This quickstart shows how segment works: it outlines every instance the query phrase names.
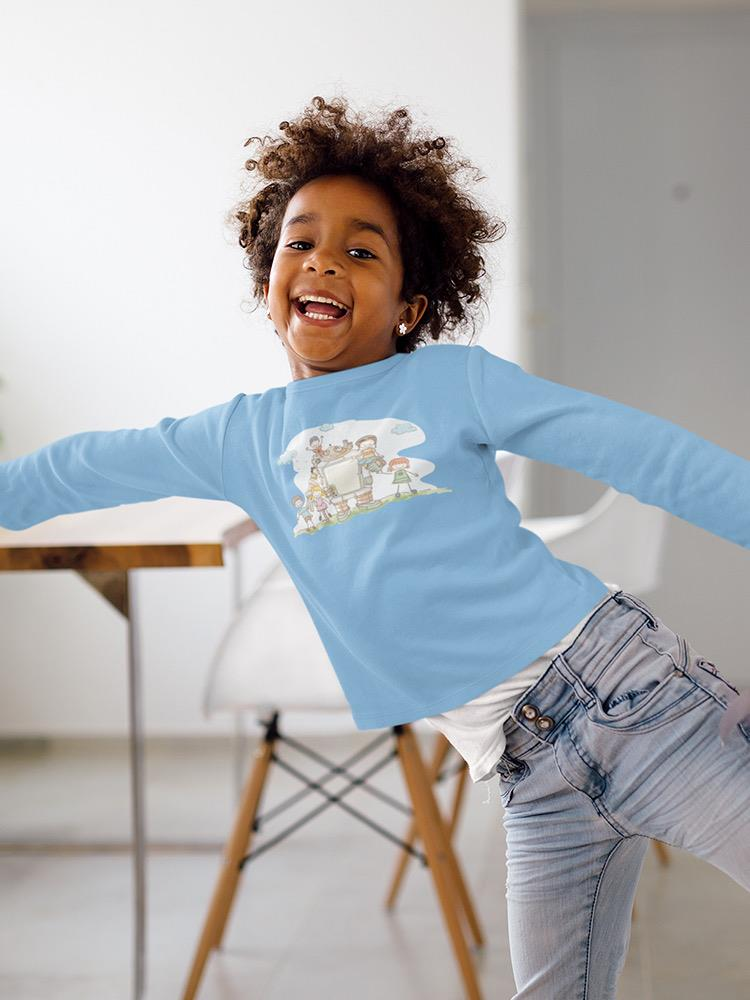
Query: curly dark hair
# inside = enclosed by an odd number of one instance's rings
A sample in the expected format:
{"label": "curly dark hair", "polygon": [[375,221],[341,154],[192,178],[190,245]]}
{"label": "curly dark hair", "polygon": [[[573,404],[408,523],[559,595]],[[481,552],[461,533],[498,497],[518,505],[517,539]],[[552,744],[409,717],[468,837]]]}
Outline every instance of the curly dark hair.
{"label": "curly dark hair", "polygon": [[396,338],[396,350],[409,353],[430,338],[453,340],[448,334],[469,319],[473,335],[476,329],[473,303],[485,303],[479,279],[487,274],[481,247],[504,236],[506,225],[475,204],[455,178],[461,169],[472,169],[477,180],[485,179],[469,161],[457,158],[450,152],[448,139],[414,130],[411,113],[401,106],[371,124],[360,114],[349,120],[347,99],[339,96],[328,102],[317,95],[295,120],[280,122],[281,138],[252,136],[244,143],[260,142],[259,158],[246,160],[244,167],[268,182],[257,193],[233,206],[225,220],[239,236],[239,245],[246,251],[243,265],[252,273],[254,298],[263,305],[263,283],[268,282],[286,207],[299,188],[316,177],[335,174],[356,175],[375,184],[389,197],[396,217],[404,275],[400,297],[410,303],[418,293],[428,297],[428,304],[417,326],[406,335]]}

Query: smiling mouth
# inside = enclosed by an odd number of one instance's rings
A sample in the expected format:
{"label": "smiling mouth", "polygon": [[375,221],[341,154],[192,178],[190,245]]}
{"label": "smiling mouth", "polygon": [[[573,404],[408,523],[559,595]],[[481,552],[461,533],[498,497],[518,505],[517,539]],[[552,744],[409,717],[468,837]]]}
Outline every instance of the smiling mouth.
{"label": "smiling mouth", "polygon": [[317,325],[323,327],[330,327],[344,320],[349,314],[350,310],[348,309],[338,316],[325,316],[321,313],[316,314],[315,309],[316,302],[311,302],[307,304],[306,308],[308,312],[303,311],[297,299],[293,303],[294,309],[298,317],[304,321],[313,325]]}

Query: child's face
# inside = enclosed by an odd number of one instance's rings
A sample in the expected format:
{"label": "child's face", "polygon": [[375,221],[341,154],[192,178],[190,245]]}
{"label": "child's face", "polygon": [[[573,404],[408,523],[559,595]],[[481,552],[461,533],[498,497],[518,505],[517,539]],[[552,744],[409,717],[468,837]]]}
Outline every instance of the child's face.
{"label": "child's face", "polygon": [[[287,351],[294,380],[381,360],[395,353],[397,326],[404,321],[410,331],[427,307],[427,299],[420,295],[411,304],[399,298],[403,275],[396,218],[386,195],[376,185],[354,176],[326,176],[313,179],[298,190],[287,206],[268,282],[263,289],[274,326]],[[335,299],[349,307],[346,315],[335,323],[320,325],[298,313],[293,300],[306,290]],[[383,229],[383,236],[369,229],[358,229],[352,219],[366,220]],[[290,223],[294,216],[313,212],[318,218]]]}

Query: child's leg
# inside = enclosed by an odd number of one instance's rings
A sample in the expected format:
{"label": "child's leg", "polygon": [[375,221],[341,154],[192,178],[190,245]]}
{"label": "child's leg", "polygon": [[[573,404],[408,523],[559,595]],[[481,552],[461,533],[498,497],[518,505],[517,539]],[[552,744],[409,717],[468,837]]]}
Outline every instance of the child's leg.
{"label": "child's leg", "polygon": [[[722,675],[715,665],[698,654],[687,641],[677,636],[685,661],[678,685],[671,689],[671,700],[679,690],[692,690],[683,704],[664,709],[669,720],[663,729],[642,732],[643,721],[635,724],[628,738],[628,749],[617,775],[617,787],[607,800],[623,827],[689,851],[729,875],[736,882],[750,892],[750,720],[734,725],[723,744],[718,731],[721,722],[738,691]],[[660,620],[654,643],[660,650],[670,642],[670,631]],[[686,710],[675,718],[675,712],[684,706]]]}
{"label": "child's leg", "polygon": [[[509,761],[507,751],[501,762],[501,793],[505,808],[503,822],[506,833],[508,935],[516,989],[515,1000],[615,1000],[617,983],[629,946],[632,907],[638,879],[649,842],[645,837],[622,837],[596,812],[587,796],[572,788],[560,774],[551,745],[532,751],[519,762]],[[515,786],[517,763],[528,768],[527,774]]]}
{"label": "child's leg", "polygon": [[544,1000],[615,997],[615,981],[627,949],[631,906],[648,836],[696,853],[750,889],[750,726],[736,725],[724,745],[719,738],[719,722],[735,689],[642,602],[622,592],[603,604],[571,645],[514,707],[514,718],[509,722],[507,752],[498,765],[508,838],[508,910],[514,972],[518,977],[519,997]]}
{"label": "child's leg", "polygon": [[738,691],[681,636],[674,632],[642,602],[637,602],[649,618],[601,671],[584,665],[585,651],[565,657],[576,676],[583,671],[589,704],[571,727],[571,740],[607,781],[596,804],[623,835],[644,835],[689,851],[717,867],[750,891],[750,722],[736,724],[722,744],[719,728],[728,706]]}

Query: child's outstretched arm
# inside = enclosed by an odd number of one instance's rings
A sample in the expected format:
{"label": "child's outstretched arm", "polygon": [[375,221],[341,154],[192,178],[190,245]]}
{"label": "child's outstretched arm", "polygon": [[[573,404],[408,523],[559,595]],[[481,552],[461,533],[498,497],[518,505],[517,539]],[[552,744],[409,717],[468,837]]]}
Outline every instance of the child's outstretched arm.
{"label": "child's outstretched arm", "polygon": [[532,375],[517,365],[476,346],[467,350],[468,381],[476,412],[476,440],[498,450],[505,450],[577,471],[608,484],[642,502],[656,505],[679,517],[739,545],[750,548],[750,461],[672,422],[613,400]]}
{"label": "child's outstretched arm", "polygon": [[[750,548],[750,462],[670,421],[610,399],[538,377],[478,346],[467,351],[468,382],[475,409],[477,443],[579,471],[647,503],[656,505],[679,517],[739,545]],[[723,743],[739,721],[750,720],[750,689],[741,691],[729,702],[718,729]]]}
{"label": "child's outstretched arm", "polygon": [[0,464],[0,525],[12,530],[21,530],[58,515],[176,496],[224,500],[223,455],[226,430],[233,413],[244,394],[239,392],[232,400],[179,419],[167,417],[148,428],[81,432],[55,441],[29,454]]}

